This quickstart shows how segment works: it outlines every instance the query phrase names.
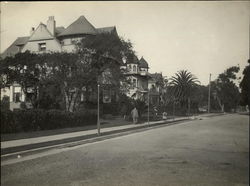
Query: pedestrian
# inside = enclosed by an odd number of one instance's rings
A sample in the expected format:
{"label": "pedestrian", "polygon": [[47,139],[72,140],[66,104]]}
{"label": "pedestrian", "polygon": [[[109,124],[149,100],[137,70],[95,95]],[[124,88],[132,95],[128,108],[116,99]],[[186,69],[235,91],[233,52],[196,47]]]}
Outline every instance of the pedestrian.
{"label": "pedestrian", "polygon": [[126,120],[127,111],[127,107],[124,102],[121,110],[122,115],[124,120]]}
{"label": "pedestrian", "polygon": [[163,120],[167,120],[167,112],[163,112]]}
{"label": "pedestrian", "polygon": [[131,112],[132,117],[134,125],[135,124],[138,122],[138,111],[136,107],[134,107],[134,108]]}

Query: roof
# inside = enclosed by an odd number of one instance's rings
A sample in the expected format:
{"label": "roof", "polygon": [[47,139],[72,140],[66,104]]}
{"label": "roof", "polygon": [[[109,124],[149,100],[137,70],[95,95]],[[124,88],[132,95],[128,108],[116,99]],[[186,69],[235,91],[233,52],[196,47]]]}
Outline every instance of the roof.
{"label": "roof", "polygon": [[16,54],[20,51],[20,47],[22,48],[28,41],[29,40],[29,36],[25,36],[27,37],[18,37],[6,50],[2,53],[1,57],[4,58],[8,56],[12,56]]}
{"label": "roof", "polygon": [[134,64],[138,64],[139,62],[139,61],[136,55],[132,54],[130,54],[127,58],[126,64],[127,63],[128,64],[132,64],[130,63]]}
{"label": "roof", "polygon": [[116,34],[116,27],[114,26],[110,27],[108,27],[96,28],[97,32],[100,33],[114,33],[115,32]]}
{"label": "roof", "polygon": [[[118,35],[116,31],[116,27],[114,26],[109,27],[95,28],[84,16],[80,16],[80,17],[66,28],[62,26],[56,27],[55,29],[55,33],[56,37],[79,34],[95,34],[93,35],[100,33],[114,33]],[[19,37],[4,51],[1,55],[1,57],[5,58],[5,57],[10,55],[13,56],[20,51],[20,47],[17,46],[21,46],[21,50],[28,41],[30,39],[34,39],[32,33],[32,37],[30,36],[23,37]],[[45,24],[41,23],[40,23],[38,27],[41,25],[45,27],[47,30],[47,26]],[[51,35],[51,39],[53,36]],[[50,34],[51,34],[50,32],[48,31]]]}
{"label": "roof", "polygon": [[152,73],[149,74],[152,79],[153,80],[157,80],[162,77],[162,73],[157,73],[151,74]]}
{"label": "roof", "polygon": [[148,65],[147,61],[142,57],[139,61],[139,67],[144,68],[149,68]]}
{"label": "roof", "polygon": [[55,30],[56,35],[57,35],[63,32],[65,29],[63,26],[59,26],[61,27],[56,27]]}
{"label": "roof", "polygon": [[78,34],[97,34],[97,32],[94,26],[90,23],[89,22],[84,16],[80,16],[79,18],[66,28],[63,32],[58,35],[59,36],[73,35]]}
{"label": "roof", "polygon": [[53,39],[54,37],[50,31],[48,29],[46,25],[41,22],[39,25],[31,35],[29,38],[29,41],[46,40],[44,39]]}

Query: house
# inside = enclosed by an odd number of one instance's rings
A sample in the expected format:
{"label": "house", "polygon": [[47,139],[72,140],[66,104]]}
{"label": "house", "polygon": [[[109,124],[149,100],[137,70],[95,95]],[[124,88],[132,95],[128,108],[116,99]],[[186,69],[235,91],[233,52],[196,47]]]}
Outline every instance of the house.
{"label": "house", "polygon": [[160,81],[164,79],[163,78],[162,73],[153,73],[148,75],[150,76],[148,83],[148,87],[150,91],[150,102],[153,106],[158,107],[160,103],[161,99],[161,95],[162,87],[160,85]]}
{"label": "house", "polygon": [[126,75],[129,80],[131,83],[131,85],[128,92],[127,91],[127,96],[131,97],[135,99],[144,99],[144,98],[148,91],[148,81],[150,77],[148,71],[149,67],[147,61],[142,57],[139,61],[138,58],[134,55],[128,59],[124,65],[127,70]]}
{"label": "house", "polygon": [[90,23],[88,21],[84,16],[81,16],[75,21],[67,27],[65,28],[62,26],[57,27],[55,22],[54,16],[50,16],[47,22],[47,25],[40,23],[36,28],[32,27],[29,36],[19,37],[5,50],[1,56],[4,58],[7,56],[13,56],[19,52],[24,52],[28,50],[32,52],[40,53],[49,52],[74,52],[76,49],[76,42],[81,40],[90,35],[95,35],[101,33],[112,33],[117,34],[115,25],[112,27],[96,28]]}
{"label": "house", "polygon": [[[48,17],[47,24],[40,23],[36,28],[32,27],[29,36],[19,37],[1,54],[1,57],[4,58],[8,56],[13,56],[18,53],[28,51],[40,54],[40,53],[59,52],[67,52],[71,53],[76,51],[76,43],[89,36],[96,35],[102,33],[110,33],[118,35],[115,26],[99,28],[95,28],[84,16],[81,16],[67,27],[57,26],[53,15]],[[126,75],[129,80],[130,80],[132,85],[127,93],[127,95],[136,99],[142,99],[147,94],[148,86],[148,82],[150,78],[148,71],[149,67],[147,61],[143,57],[139,60],[135,55],[133,55],[121,65],[121,68],[125,68],[127,70]],[[14,84],[1,90],[1,101],[4,96],[9,96],[10,104],[10,109],[20,108],[21,102],[25,102],[25,96],[19,84]],[[111,97],[112,91],[106,90],[103,93],[103,102],[109,103],[111,101]],[[85,98],[81,98],[82,101]]]}
{"label": "house", "polygon": [[[58,52],[74,52],[76,49],[76,43],[81,40],[91,35],[96,35],[102,33],[108,33],[117,34],[115,26],[109,27],[100,28],[96,28],[83,16],[81,16],[75,21],[67,27],[60,26],[58,27],[54,18],[54,16],[50,16],[47,21],[47,25],[40,23],[36,28],[32,27],[29,36],[19,37],[1,54],[2,59],[8,56],[13,56],[18,53],[28,51],[37,53]],[[12,86],[1,89],[1,101],[4,96],[8,96],[10,103],[10,108],[11,110],[20,108],[20,104],[25,101],[25,97],[19,84],[13,84]]]}

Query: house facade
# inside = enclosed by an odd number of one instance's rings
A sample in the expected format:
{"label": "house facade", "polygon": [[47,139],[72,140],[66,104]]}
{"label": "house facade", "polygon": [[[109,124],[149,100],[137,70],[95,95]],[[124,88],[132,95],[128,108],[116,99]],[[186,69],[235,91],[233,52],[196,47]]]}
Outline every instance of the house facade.
{"label": "house facade", "polygon": [[124,65],[126,69],[126,75],[128,80],[130,81],[131,85],[128,92],[127,91],[127,96],[131,97],[135,99],[139,99],[143,100],[148,91],[148,82],[150,77],[149,74],[148,70],[149,68],[148,64],[144,58],[143,57],[139,60],[135,55],[128,59]]}
{"label": "house facade", "polygon": [[[13,56],[18,53],[28,51],[35,53],[63,52],[67,52],[71,53],[76,51],[76,43],[87,37],[91,35],[96,35],[102,33],[110,33],[118,35],[115,26],[110,27],[96,28],[83,16],[81,16],[67,27],[57,26],[53,15],[48,18],[47,24],[40,23],[36,28],[32,27],[29,36],[22,37],[18,37],[1,55],[2,59],[8,56]],[[145,95],[148,89],[148,84],[150,77],[148,71],[149,67],[147,62],[143,57],[139,60],[135,55],[131,59],[126,61],[122,66],[122,68],[126,68],[126,74],[127,78],[131,81],[131,85],[127,94],[127,95],[136,99],[142,99]],[[10,110],[21,108],[20,107],[21,102],[25,102],[25,96],[19,84],[14,84],[1,90],[1,100],[5,96],[9,96],[10,106]],[[106,90],[105,97],[106,102],[109,102],[109,96]]]}

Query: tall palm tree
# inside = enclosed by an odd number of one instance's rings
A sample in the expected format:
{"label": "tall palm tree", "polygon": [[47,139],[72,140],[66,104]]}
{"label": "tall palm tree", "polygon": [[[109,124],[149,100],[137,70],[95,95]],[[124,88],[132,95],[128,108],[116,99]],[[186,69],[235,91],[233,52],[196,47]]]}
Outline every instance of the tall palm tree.
{"label": "tall palm tree", "polygon": [[[196,77],[192,74],[186,70],[183,70],[176,72],[174,77],[173,75],[170,79],[170,89],[172,97],[180,102],[181,106],[185,108],[190,107],[190,96],[191,98],[193,88],[198,84],[196,83],[200,83]],[[190,110],[190,108],[187,109]]]}

